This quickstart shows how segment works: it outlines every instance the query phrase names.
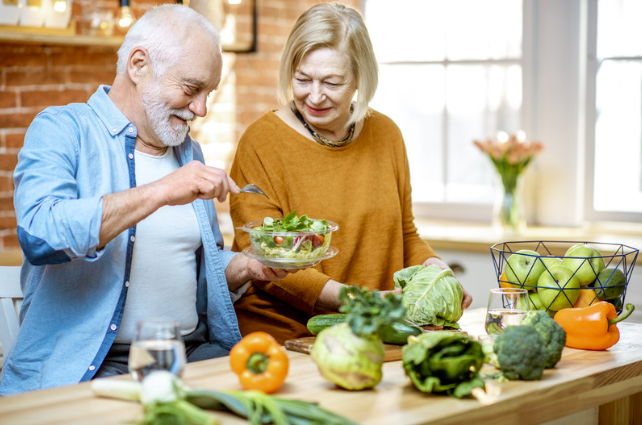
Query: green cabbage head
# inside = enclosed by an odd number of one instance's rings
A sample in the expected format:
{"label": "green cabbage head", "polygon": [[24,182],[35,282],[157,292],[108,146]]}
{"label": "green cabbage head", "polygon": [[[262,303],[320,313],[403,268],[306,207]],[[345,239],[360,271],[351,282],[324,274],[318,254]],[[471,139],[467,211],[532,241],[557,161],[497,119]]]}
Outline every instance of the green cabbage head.
{"label": "green cabbage head", "polygon": [[380,382],[382,375],[382,365],[384,361],[384,346],[380,338],[375,334],[365,337],[359,337],[354,334],[348,324],[344,322],[325,329],[318,334],[310,354],[321,374],[325,379],[343,388],[350,390],[359,390],[373,387]]}
{"label": "green cabbage head", "polygon": [[419,265],[405,268],[394,273],[393,278],[395,283],[395,287],[403,289],[402,304],[407,308],[406,319],[420,326],[430,325],[437,326],[444,326],[459,328],[457,322],[461,317],[463,313],[461,306],[463,298],[463,288],[450,269],[444,270],[435,265],[423,266]]}

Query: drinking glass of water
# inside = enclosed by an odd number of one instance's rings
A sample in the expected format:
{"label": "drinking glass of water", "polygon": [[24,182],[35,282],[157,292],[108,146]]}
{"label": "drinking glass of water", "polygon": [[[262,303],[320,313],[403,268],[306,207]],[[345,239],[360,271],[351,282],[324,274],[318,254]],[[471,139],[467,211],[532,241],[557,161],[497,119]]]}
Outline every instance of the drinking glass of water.
{"label": "drinking glass of water", "polygon": [[135,331],[130,349],[128,364],[129,370],[137,381],[141,382],[145,376],[156,370],[165,370],[181,377],[186,363],[186,350],[180,332],[180,324],[174,320],[154,318],[140,320],[136,325]]}
{"label": "drinking glass of water", "polygon": [[526,289],[514,288],[495,288],[490,290],[485,326],[486,333],[491,337],[496,337],[508,326],[512,326],[519,325],[529,309],[529,301]]}

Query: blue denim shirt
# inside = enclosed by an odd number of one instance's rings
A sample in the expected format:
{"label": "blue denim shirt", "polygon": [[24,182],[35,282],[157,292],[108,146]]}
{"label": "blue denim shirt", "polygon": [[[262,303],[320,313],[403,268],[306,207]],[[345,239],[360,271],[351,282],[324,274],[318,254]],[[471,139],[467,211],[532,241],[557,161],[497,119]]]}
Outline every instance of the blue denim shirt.
{"label": "blue denim shirt", "polygon": [[[87,103],[48,108],[35,118],[27,133],[14,174],[15,192],[14,200],[18,225],[18,237],[26,259],[21,272],[21,286],[25,298],[20,313],[21,328],[15,344],[6,357],[0,382],[0,395],[7,395],[32,390],[78,383],[93,378],[116,337],[124,309],[136,232],[135,226],[124,232],[98,251],[104,195],[135,187],[134,149],[137,129],[117,108],[107,95],[110,87],[102,85]],[[224,272],[234,253],[224,250],[213,201],[195,200],[193,204],[200,228],[203,245],[198,260],[197,312],[208,324],[210,341],[229,350],[241,338]],[[202,152],[197,142],[187,136],[185,142],[174,149],[181,166],[194,159],[203,161]]]}

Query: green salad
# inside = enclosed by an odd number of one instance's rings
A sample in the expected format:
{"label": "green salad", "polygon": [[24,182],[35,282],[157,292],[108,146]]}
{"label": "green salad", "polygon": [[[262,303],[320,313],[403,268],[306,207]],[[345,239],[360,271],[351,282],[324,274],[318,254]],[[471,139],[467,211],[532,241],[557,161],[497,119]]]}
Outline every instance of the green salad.
{"label": "green salad", "polygon": [[312,259],[323,255],[329,248],[331,231],[337,226],[326,220],[311,219],[305,215],[298,217],[295,210],[282,219],[266,217],[261,226],[254,227],[250,233],[252,245],[256,253],[268,258],[290,259]]}

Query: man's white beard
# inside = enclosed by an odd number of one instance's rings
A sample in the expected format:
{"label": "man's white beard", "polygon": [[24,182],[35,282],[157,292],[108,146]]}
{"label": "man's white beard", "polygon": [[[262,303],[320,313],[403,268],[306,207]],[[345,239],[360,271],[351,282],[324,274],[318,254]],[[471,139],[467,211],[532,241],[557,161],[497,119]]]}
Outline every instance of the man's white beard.
{"label": "man's white beard", "polygon": [[187,109],[170,109],[161,99],[161,95],[160,84],[152,81],[144,91],[142,95],[142,102],[145,113],[152,128],[162,143],[171,147],[180,145],[184,140],[189,129],[189,125],[180,123],[172,124],[170,120],[171,116],[174,115],[186,121],[192,121],[196,115]]}

